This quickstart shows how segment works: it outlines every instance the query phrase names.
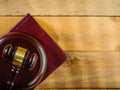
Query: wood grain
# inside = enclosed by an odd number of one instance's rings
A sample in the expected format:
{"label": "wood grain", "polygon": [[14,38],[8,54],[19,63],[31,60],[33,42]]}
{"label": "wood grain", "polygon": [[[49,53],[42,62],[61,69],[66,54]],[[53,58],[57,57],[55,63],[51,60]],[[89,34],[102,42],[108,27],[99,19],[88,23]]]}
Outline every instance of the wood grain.
{"label": "wood grain", "polygon": [[[111,88],[120,88],[120,59],[119,61],[120,55],[120,21],[120,17],[110,17],[113,16],[120,16],[120,0],[108,0],[110,1],[104,0],[90,0],[16,0],[18,1],[12,0],[0,0],[0,36],[1,36],[7,33],[12,28],[22,19],[25,14],[30,13],[33,15],[36,20],[54,40],[64,51],[68,51],[66,53],[68,57],[68,60],[62,65],[53,73],[41,84],[34,90],[38,90],[72,90],[72,89],[76,90],[81,88],[86,90],[90,90],[91,89],[86,89],[84,88],[89,88],[98,90],[98,88],[102,88],[103,90],[109,90],[110,87]],[[104,88],[108,88],[108,89],[103,89]],[[88,16],[92,16],[92,17],[88,17]],[[106,16],[108,17],[103,17]]]}
{"label": "wood grain", "polygon": [[[36,20],[54,40],[64,51],[119,51],[120,49],[120,17],[34,17]],[[20,21],[23,17],[0,17],[0,36],[4,35],[5,34]]]}
{"label": "wood grain", "polygon": [[92,3],[91,0],[73,0],[75,1],[71,0],[16,0],[18,1],[10,0],[0,0],[0,15],[25,15],[27,13],[31,13],[33,15],[76,15],[74,16],[79,15],[96,15],[94,16],[99,15],[97,16],[101,15],[105,16],[104,15],[108,16],[110,15],[115,16],[119,16],[120,14],[120,0],[108,0],[110,1],[104,0],[92,0]]}
{"label": "wood grain", "polygon": [[119,86],[120,80],[120,52],[66,52],[67,56],[68,56],[68,60],[62,65],[53,73],[40,85],[36,88],[36,90],[39,89],[44,88],[48,89],[52,89],[56,88],[60,89],[64,88],[65,89],[89,88],[120,88],[120,84]]}

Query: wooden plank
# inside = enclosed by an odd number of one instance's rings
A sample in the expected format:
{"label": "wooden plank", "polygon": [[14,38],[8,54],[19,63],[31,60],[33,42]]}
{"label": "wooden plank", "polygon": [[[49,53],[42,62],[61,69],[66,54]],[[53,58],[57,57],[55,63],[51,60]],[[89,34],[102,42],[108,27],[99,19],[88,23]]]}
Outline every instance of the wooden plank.
{"label": "wooden plank", "polygon": [[[120,17],[34,17],[36,20],[45,30],[55,41],[64,51],[102,51],[119,51],[120,49]],[[1,36],[5,34],[20,21],[23,17],[0,17],[0,36]]]}
{"label": "wooden plank", "polygon": [[120,84],[119,86],[120,80],[120,52],[66,52],[66,53],[68,56],[68,60],[62,65],[53,73],[42,83],[38,86],[36,90],[43,89],[52,89],[56,88],[60,89],[64,88],[65,89],[69,89],[86,88],[120,88]]}
{"label": "wooden plank", "polygon": [[116,15],[116,16],[120,15],[120,0],[108,0],[110,1],[104,0],[92,0],[92,3],[91,0],[73,0],[75,1],[71,0],[16,0],[18,1],[10,0],[0,0],[0,15],[25,15],[26,13],[30,13],[34,15],[109,15],[107,16],[112,15]]}
{"label": "wooden plank", "polygon": [[[43,89],[39,88],[34,89],[37,90],[92,90],[94,89],[89,89],[91,88],[87,89],[79,88],[80,89],[73,88],[69,89],[65,88],[66,89],[63,88],[59,89],[57,88],[53,89],[55,88],[50,89],[46,89],[46,88]],[[99,88],[95,89],[94,90],[116,90],[115,88],[109,89],[97,89]],[[120,89],[116,89],[119,90],[120,90]]]}
{"label": "wooden plank", "polygon": [[[37,88],[34,90],[84,90],[82,89],[74,89],[76,88],[68,89],[64,88],[66,89],[63,88],[59,89],[58,88],[54,88],[50,89],[51,88],[46,88],[40,89],[42,88]],[[93,90],[91,89],[84,89],[87,90]],[[98,88],[97,90],[99,90]],[[104,90],[106,90],[105,88]],[[102,90],[103,90],[103,89],[102,88]]]}
{"label": "wooden plank", "polygon": [[[67,88],[63,89],[65,88],[60,89],[56,88],[49,89],[43,88],[45,89],[37,88],[34,90],[94,90],[92,89],[86,89],[80,88],[82,89],[78,88],[80,89],[73,88],[75,89],[71,88],[73,89],[65,89]],[[96,90],[117,90],[115,89],[93,89]],[[116,89],[119,90],[120,90],[120,89]]]}

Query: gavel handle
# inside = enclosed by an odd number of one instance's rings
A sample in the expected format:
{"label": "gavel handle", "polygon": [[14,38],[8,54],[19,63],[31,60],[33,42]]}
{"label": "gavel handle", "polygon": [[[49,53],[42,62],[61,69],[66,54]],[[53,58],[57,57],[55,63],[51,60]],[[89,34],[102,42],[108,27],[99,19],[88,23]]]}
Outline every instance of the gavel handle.
{"label": "gavel handle", "polygon": [[7,81],[7,89],[10,90],[11,90],[14,85],[15,80],[20,70],[20,68],[18,68],[13,65],[11,69],[11,77],[9,81]]}

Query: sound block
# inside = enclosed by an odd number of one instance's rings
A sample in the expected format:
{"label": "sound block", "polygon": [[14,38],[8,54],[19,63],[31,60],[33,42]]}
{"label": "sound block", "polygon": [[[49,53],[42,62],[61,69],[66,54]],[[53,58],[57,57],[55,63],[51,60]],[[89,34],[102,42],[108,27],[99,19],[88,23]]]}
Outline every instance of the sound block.
{"label": "sound block", "polygon": [[37,63],[35,67],[32,71],[30,71],[26,69],[22,69],[18,75],[17,75],[13,89],[18,89],[16,90],[21,89],[19,90],[24,89],[31,89],[36,87],[41,81],[45,73],[47,64],[47,57],[44,49],[40,42],[39,42],[34,38],[26,34],[17,32],[12,32],[4,36],[0,39],[0,73],[1,71],[0,78],[0,83],[5,86],[7,81],[11,78],[11,69],[12,65],[9,61],[8,63],[4,62],[4,60],[2,60],[2,52],[5,46],[9,44],[12,44],[14,48],[15,47],[19,46],[27,49],[32,53],[33,52],[37,53],[38,59]]}

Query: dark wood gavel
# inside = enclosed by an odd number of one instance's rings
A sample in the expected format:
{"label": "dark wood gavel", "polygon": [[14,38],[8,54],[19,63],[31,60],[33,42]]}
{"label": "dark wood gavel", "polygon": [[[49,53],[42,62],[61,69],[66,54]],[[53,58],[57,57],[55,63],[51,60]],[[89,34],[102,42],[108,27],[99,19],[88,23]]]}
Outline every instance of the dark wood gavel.
{"label": "dark wood gavel", "polygon": [[36,53],[34,53],[30,54],[30,51],[24,48],[20,47],[15,47],[15,48],[10,44],[8,44],[8,45],[4,47],[2,54],[2,59],[6,61],[7,62],[12,62],[13,65],[11,69],[12,75],[11,73],[12,77],[8,82],[7,80],[7,86],[6,87],[10,89],[14,86],[15,79],[17,76],[17,75],[21,69],[25,68],[29,70],[33,70],[37,62],[38,57]]}

